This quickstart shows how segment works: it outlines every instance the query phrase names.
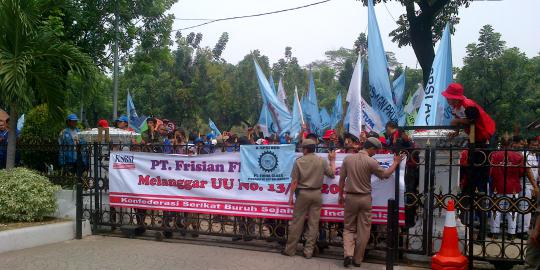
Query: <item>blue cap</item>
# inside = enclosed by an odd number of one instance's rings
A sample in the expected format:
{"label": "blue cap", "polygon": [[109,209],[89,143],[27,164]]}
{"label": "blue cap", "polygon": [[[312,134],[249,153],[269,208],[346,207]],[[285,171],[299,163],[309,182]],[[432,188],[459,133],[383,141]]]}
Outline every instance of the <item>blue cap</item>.
{"label": "blue cap", "polygon": [[207,140],[214,139],[217,137],[212,133],[208,133],[206,136]]}
{"label": "blue cap", "polygon": [[78,116],[77,118],[76,114],[70,114],[67,116],[67,120],[72,121],[79,121]]}
{"label": "blue cap", "polygon": [[129,121],[128,117],[125,115],[123,115],[119,117],[115,122],[124,122],[128,123]]}

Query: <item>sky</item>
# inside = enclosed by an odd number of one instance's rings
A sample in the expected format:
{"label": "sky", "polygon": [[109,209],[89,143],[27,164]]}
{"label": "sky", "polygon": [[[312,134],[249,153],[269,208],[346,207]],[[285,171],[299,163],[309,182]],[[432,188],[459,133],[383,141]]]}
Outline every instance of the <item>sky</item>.
{"label": "sky", "polygon": [[[229,41],[222,57],[228,62],[235,64],[251,51],[257,49],[273,63],[284,56],[284,49],[287,45],[292,47],[293,56],[297,57],[301,65],[306,65],[316,60],[325,60],[325,51],[337,49],[341,47],[352,48],[354,42],[361,32],[367,32],[367,8],[358,0],[334,0],[319,5],[283,13],[251,18],[219,22],[183,31],[184,35],[190,32],[201,32],[203,36],[202,46],[214,46],[222,32],[229,32]],[[469,8],[461,7],[459,15],[461,19],[452,38],[453,64],[458,67],[463,66],[463,58],[466,54],[466,45],[477,41],[479,31],[483,25],[491,24],[497,32],[501,33],[508,47],[518,47],[530,57],[536,56],[540,51],[540,19],[537,14],[540,9],[540,0],[513,0],[491,1],[472,1]],[[208,18],[212,19],[260,13],[295,7],[316,2],[318,0],[274,0],[270,1],[254,0],[229,0],[225,1],[207,0],[180,0],[168,11],[178,18],[188,19],[195,18]],[[396,26],[394,18],[398,18],[406,9],[397,1],[389,1],[386,5],[380,4],[374,5],[385,50],[394,52],[398,61],[409,67],[420,68],[411,46],[399,48],[388,35]],[[173,28],[175,30],[201,23],[201,21],[193,21],[175,20]]]}

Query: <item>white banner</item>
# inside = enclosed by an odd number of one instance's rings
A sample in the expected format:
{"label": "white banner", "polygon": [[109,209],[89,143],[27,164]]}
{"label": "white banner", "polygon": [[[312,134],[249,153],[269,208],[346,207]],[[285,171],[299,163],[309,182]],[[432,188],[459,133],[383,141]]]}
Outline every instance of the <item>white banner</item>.
{"label": "white banner", "polygon": [[[126,152],[112,152],[110,156],[109,172],[110,202],[111,207],[138,208],[143,209],[254,217],[259,218],[291,219],[293,210],[288,204],[288,196],[289,184],[240,183],[240,171],[241,165],[239,153],[220,153],[195,156],[173,155],[124,151]],[[321,219],[327,221],[343,221],[344,209],[337,204],[339,188],[339,172],[343,159],[348,154],[337,154],[335,179],[326,178],[322,189],[323,205],[321,212]],[[393,176],[384,180],[372,177],[372,220],[374,224],[387,224],[387,200],[394,197],[395,177]],[[400,224],[404,225],[404,170],[405,162],[402,161],[400,171],[400,204],[399,216]],[[384,168],[390,166],[393,160],[392,155],[378,155],[374,156]]]}

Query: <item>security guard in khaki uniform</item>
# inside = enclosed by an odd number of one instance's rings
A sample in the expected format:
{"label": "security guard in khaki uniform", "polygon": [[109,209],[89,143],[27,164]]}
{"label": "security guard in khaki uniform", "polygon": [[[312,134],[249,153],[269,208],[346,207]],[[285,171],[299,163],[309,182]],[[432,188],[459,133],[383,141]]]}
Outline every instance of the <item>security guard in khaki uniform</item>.
{"label": "security guard in khaki uniform", "polygon": [[402,159],[402,156],[395,156],[393,165],[386,169],[380,167],[378,161],[371,157],[376,154],[377,150],[382,148],[381,142],[377,138],[369,137],[364,145],[364,149],[357,154],[347,156],[344,160],[340,169],[339,194],[339,205],[344,206],[344,229],[343,233],[344,255],[344,266],[347,267],[352,264],[358,268],[363,260],[365,249],[370,238],[371,220],[371,207],[372,203],[371,190],[371,176],[373,174],[382,179],[389,178],[397,168]]}
{"label": "security guard in khaki uniform", "polygon": [[[306,139],[302,141],[303,155],[295,161],[291,175],[292,181],[291,180],[289,206],[294,206],[293,219],[289,226],[287,245],[281,254],[285,255],[292,256],[296,253],[297,243],[299,242],[304,226],[306,213],[308,216],[308,229],[305,235],[306,241],[303,253],[305,258],[312,258],[319,227],[322,199],[321,189],[323,184],[324,175],[333,178],[335,177],[335,151],[328,154],[329,163],[324,159],[315,154],[316,142],[310,139]],[[296,202],[293,204],[293,193],[296,194]]]}

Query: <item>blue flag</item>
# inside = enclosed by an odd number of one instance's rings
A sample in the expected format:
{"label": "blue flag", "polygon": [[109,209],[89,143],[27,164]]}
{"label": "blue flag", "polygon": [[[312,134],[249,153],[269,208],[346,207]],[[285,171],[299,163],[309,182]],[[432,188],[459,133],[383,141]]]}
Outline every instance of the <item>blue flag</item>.
{"label": "blue flag", "polygon": [[268,81],[270,85],[271,89],[272,89],[274,94],[277,94],[276,87],[275,89],[275,84],[273,80],[272,73],[270,73]]}
{"label": "blue flag", "polygon": [[405,105],[404,103],[405,81],[405,70],[402,74],[392,82],[392,91],[393,99],[397,112],[398,112],[399,126],[403,126],[405,122],[404,119],[404,114],[403,109]]}
{"label": "blue flag", "polygon": [[309,125],[311,133],[315,133],[319,136],[322,136],[321,120],[316,91],[312,72],[310,70],[309,77],[309,87],[307,96],[305,100],[306,108],[304,108],[304,114]]}
{"label": "blue flag", "polygon": [[213,121],[209,118],[209,127],[214,135],[216,136],[220,136],[221,134],[220,130],[217,127]]}
{"label": "blue flag", "polygon": [[280,78],[279,82],[278,83],[277,96],[280,101],[284,104],[287,109],[288,109],[287,101],[286,96],[286,95],[283,84],[283,78]]}
{"label": "blue flag", "polygon": [[242,145],[240,148],[240,155],[242,167],[240,177],[240,182],[253,182],[262,184],[275,183],[281,183],[288,184],[291,180],[291,173],[296,156],[295,153],[295,145],[291,144],[284,144],[280,145]]}
{"label": "blue flag", "polygon": [[128,90],[127,99],[127,112],[129,123],[128,121],[129,126],[135,130],[135,132],[140,132],[140,127],[142,123],[143,119],[145,122],[145,117],[139,117],[137,113],[131,96],[129,91]]}
{"label": "blue flag", "polygon": [[263,103],[258,123],[265,137],[269,137],[273,134],[277,134],[278,132],[271,113],[269,112],[268,107],[266,103]]}
{"label": "blue flag", "polygon": [[427,126],[448,125],[452,117],[451,110],[446,100],[441,94],[452,81],[452,54],[451,49],[450,26],[451,25],[447,24],[444,31],[435,56],[432,66],[429,79],[424,91],[424,98],[419,109],[417,117],[415,122],[415,126]]}
{"label": "blue flag", "polygon": [[321,125],[320,123],[321,131],[323,132],[331,127],[332,121],[330,116],[326,108],[324,108],[320,110]]}
{"label": "blue flag", "polygon": [[292,118],[290,114],[285,106],[278,98],[275,92],[271,88],[261,68],[254,59],[254,61],[260,90],[263,97],[263,104],[267,109],[269,114],[272,118],[274,120],[273,123],[278,134],[281,136],[288,132],[291,125]]}
{"label": "blue flag", "polygon": [[303,95],[300,101],[300,105],[301,103],[302,110],[304,113],[305,120],[307,121],[307,122],[309,126],[309,121],[306,120],[306,118],[308,117],[305,115],[308,108],[308,105],[306,101],[306,97],[304,96]]}
{"label": "blue flag", "polygon": [[277,133],[277,130],[275,129],[274,122],[271,115],[268,110],[268,107],[266,103],[266,99],[264,95],[262,95],[263,104],[262,106],[260,115],[258,123],[263,133],[264,137],[269,137],[273,134]]}
{"label": "blue flag", "polygon": [[335,129],[341,120],[343,116],[342,96],[340,92],[336,98],[332,112],[331,121],[332,119],[331,125],[331,129]]}
{"label": "blue flag", "polygon": [[397,120],[398,116],[397,111],[392,98],[392,89],[390,83],[388,71],[388,66],[385,52],[381,38],[376,16],[373,5],[373,0],[368,0],[368,63],[369,85],[372,108],[380,115],[381,119],[385,123],[391,120]]}
{"label": "blue flag", "polygon": [[394,103],[399,112],[404,106],[404,100],[403,102],[405,87],[405,70],[400,76],[393,81],[392,86],[392,91]]}

